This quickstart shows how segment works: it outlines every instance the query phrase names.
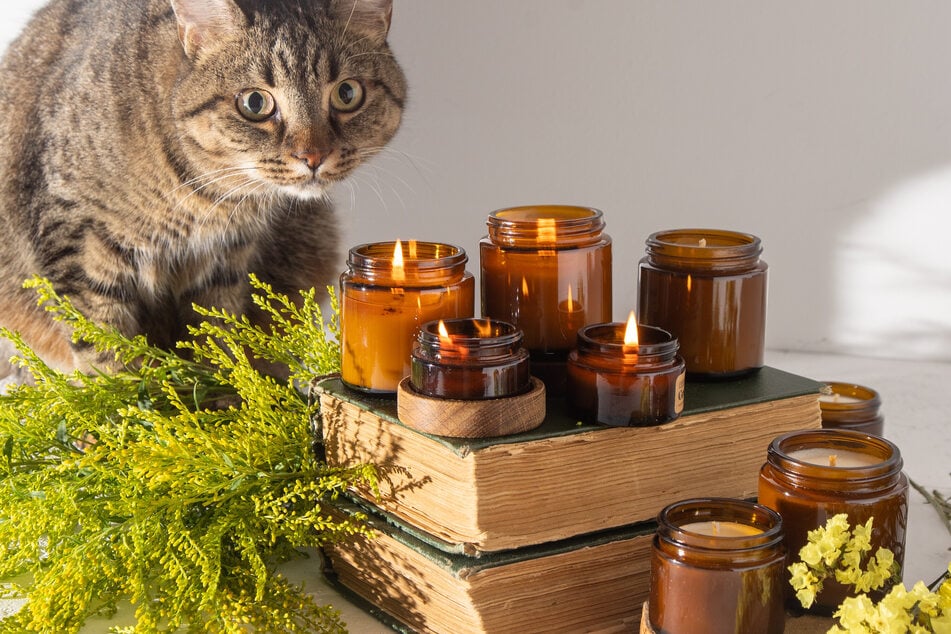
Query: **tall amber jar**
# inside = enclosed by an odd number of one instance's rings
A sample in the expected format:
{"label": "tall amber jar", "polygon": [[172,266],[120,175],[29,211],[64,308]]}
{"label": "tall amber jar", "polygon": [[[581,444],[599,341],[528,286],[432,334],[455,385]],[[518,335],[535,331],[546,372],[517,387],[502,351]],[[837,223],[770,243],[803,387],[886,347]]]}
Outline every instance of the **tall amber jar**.
{"label": "tall amber jar", "polygon": [[473,316],[475,283],[472,274],[466,271],[467,255],[461,247],[431,242],[413,241],[401,245],[402,265],[395,263],[396,241],[360,245],[349,250],[348,269],[341,277],[341,379],[347,386],[370,393],[395,394],[400,381],[411,373],[411,352],[421,326],[429,321]]}
{"label": "tall amber jar", "polygon": [[708,229],[680,229],[654,233],[646,240],[646,253],[638,266],[638,315],[640,322],[667,330],[680,341],[680,351],[685,360],[688,376],[692,378],[730,378],[757,371],[764,363],[768,266],[761,258],[762,246],[759,238],[745,233]]}
{"label": "tall amber jar", "polygon": [[[807,543],[808,532],[824,525],[832,516],[843,513],[848,515],[850,525],[864,524],[873,517],[872,553],[882,546],[892,551],[899,566],[903,564],[907,523],[908,481],[902,470],[903,462],[898,447],[884,438],[854,431],[823,429],[788,433],[774,439],[768,448],[767,457],[759,476],[758,498],[760,503],[778,512],[783,519],[788,565],[798,561],[801,548]],[[851,592],[849,588],[831,579],[825,582],[810,611],[829,616]],[[791,587],[787,584],[787,601],[791,608],[801,610]],[[891,588],[868,593],[876,602]]]}
{"label": "tall amber jar", "polygon": [[565,366],[569,351],[574,348],[578,329],[587,324],[610,322],[612,317],[612,240],[604,231],[605,224],[601,210],[575,206],[544,205],[518,207],[499,210],[488,215],[488,235],[480,241],[482,316],[513,324],[524,333],[523,345],[530,351],[532,373],[544,381],[550,393],[562,393],[565,381]]}
{"label": "tall amber jar", "polygon": [[881,398],[876,390],[864,386],[841,382],[826,382],[819,399],[823,428],[847,429],[879,436],[884,435],[884,417],[881,412]]}
{"label": "tall amber jar", "polygon": [[650,592],[648,611],[651,628],[659,634],[734,634],[741,633],[778,634],[784,632],[785,614],[783,597],[785,551],[782,539],[782,522],[779,515],[767,508],[751,502],[719,498],[684,500],[666,507],[657,518],[658,527],[652,545]]}

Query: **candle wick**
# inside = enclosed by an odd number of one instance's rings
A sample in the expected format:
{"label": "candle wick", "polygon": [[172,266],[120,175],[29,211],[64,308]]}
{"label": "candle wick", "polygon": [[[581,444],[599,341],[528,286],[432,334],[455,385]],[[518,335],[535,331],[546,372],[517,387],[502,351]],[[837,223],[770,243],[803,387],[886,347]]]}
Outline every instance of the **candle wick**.
{"label": "candle wick", "polygon": [[837,455],[833,454],[829,454],[829,466],[833,467],[837,466]]}

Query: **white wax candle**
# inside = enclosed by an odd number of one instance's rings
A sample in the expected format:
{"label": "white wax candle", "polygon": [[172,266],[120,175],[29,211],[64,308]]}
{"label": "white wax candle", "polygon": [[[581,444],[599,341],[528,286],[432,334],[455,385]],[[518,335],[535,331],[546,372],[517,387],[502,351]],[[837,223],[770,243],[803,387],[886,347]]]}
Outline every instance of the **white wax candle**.
{"label": "white wax candle", "polygon": [[758,535],[764,531],[756,527],[735,522],[725,521],[701,521],[684,524],[679,527],[682,530],[703,535],[719,537],[744,537]]}
{"label": "white wax candle", "polygon": [[819,398],[820,402],[831,403],[860,403],[869,400],[834,392],[830,394],[821,394]]}
{"label": "white wax candle", "polygon": [[881,463],[882,459],[876,456],[860,452],[834,448],[814,447],[812,448],[800,449],[789,453],[790,457],[806,463],[824,466],[846,468],[865,467]]}

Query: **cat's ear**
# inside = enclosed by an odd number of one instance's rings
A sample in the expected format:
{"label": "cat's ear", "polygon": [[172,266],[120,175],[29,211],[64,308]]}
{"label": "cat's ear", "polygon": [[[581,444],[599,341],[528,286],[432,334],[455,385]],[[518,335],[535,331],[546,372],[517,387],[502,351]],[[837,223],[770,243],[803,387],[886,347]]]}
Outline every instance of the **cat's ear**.
{"label": "cat's ear", "polygon": [[205,47],[229,38],[247,27],[247,18],[232,0],[171,0],[171,4],[177,20],[180,39],[187,55],[193,58]]}
{"label": "cat's ear", "polygon": [[392,13],[392,0],[331,0],[331,6],[338,18],[345,24],[348,31],[361,34],[380,44],[386,40],[390,26]]}

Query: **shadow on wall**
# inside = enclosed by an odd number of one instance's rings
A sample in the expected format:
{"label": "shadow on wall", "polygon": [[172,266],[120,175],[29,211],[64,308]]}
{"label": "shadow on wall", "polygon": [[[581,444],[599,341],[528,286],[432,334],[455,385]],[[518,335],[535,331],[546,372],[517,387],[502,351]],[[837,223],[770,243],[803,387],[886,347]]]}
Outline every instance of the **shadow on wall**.
{"label": "shadow on wall", "polygon": [[833,338],[844,351],[871,356],[951,361],[951,165],[904,183],[888,192],[871,205],[867,215],[855,221],[851,228],[837,239],[833,264],[835,286]]}

